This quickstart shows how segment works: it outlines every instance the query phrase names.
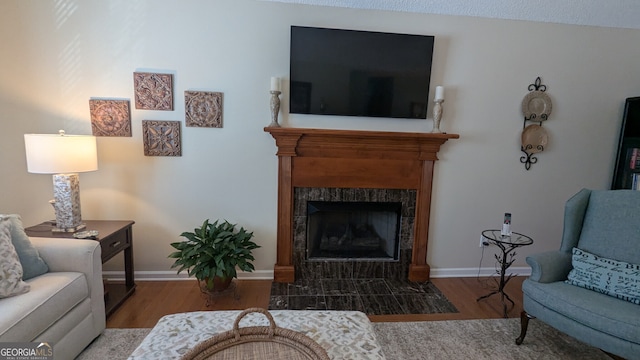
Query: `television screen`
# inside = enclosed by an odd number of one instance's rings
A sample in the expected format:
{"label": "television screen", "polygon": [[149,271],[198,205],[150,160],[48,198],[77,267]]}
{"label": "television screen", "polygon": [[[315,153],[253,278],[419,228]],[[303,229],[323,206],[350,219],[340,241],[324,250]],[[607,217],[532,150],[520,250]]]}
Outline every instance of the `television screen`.
{"label": "television screen", "polygon": [[291,26],[290,62],[290,113],[397,118],[426,118],[434,38],[430,36]]}

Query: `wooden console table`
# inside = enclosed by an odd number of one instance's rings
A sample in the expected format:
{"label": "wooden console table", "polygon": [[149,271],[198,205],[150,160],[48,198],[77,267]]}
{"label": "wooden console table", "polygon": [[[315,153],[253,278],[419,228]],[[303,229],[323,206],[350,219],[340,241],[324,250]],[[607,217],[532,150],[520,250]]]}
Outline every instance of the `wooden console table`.
{"label": "wooden console table", "polygon": [[[125,283],[105,283],[105,309],[107,317],[124,302],[134,291],[136,286],[134,280],[133,246],[132,227],[134,221],[125,220],[121,221],[101,220],[86,220],[86,230],[97,230],[99,234],[96,240],[100,242],[101,248],[101,256],[103,264],[121,252],[124,253]],[[73,238],[73,233],[67,233],[51,232],[53,223],[49,221],[24,229],[29,237]]]}

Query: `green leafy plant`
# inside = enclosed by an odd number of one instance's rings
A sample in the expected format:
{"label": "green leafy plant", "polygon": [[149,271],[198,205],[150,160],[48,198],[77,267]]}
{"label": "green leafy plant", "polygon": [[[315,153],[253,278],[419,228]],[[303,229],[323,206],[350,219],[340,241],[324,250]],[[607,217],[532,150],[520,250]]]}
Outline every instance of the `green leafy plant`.
{"label": "green leafy plant", "polygon": [[255,269],[251,261],[255,260],[251,251],[260,247],[252,241],[253,232],[248,232],[242,227],[236,232],[236,225],[227,221],[210,223],[207,218],[200,228],[195,228],[193,232],[183,232],[180,236],[187,239],[183,241],[169,244],[177,250],[167,257],[176,259],[171,268],[178,268],[177,273],[187,270],[189,276],[193,276],[200,281],[205,281],[209,290],[213,289],[215,277],[223,280],[237,277],[236,267],[247,272],[251,272]]}

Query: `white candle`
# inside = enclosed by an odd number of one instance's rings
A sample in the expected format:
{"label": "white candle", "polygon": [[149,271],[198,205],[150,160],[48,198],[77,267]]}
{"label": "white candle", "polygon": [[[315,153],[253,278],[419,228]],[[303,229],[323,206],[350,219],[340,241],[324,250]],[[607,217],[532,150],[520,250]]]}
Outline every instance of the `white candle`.
{"label": "white candle", "polygon": [[437,86],[435,92],[435,101],[442,100],[444,100],[444,90],[443,86]]}
{"label": "white candle", "polygon": [[271,91],[280,91],[280,79],[277,77],[271,77]]}

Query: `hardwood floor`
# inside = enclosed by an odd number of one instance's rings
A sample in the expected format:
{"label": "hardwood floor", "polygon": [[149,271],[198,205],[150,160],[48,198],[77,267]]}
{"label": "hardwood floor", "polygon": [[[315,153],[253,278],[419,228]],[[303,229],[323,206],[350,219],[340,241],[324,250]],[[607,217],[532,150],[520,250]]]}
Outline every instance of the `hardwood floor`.
{"label": "hardwood floor", "polygon": [[[180,312],[226,310],[241,310],[251,307],[268,308],[271,285],[271,280],[238,280],[234,297],[233,291],[214,299],[208,308],[205,300],[194,279],[193,281],[179,281],[137,282],[137,288],[133,295],[107,319],[107,328],[152,328],[162,316]],[[400,315],[369,315],[370,320],[376,322],[399,321],[421,321],[502,318],[502,304],[498,294],[477,303],[477,298],[490,292],[493,278],[436,278],[431,281],[458,309],[459,313]],[[521,285],[526,277],[513,277],[504,290],[516,304],[509,312],[509,317],[518,317],[522,309],[522,296]]]}

